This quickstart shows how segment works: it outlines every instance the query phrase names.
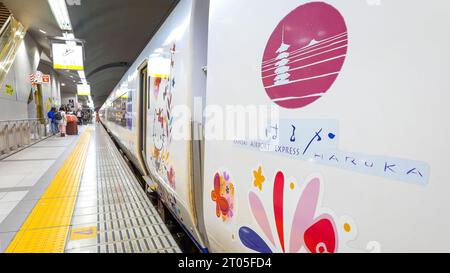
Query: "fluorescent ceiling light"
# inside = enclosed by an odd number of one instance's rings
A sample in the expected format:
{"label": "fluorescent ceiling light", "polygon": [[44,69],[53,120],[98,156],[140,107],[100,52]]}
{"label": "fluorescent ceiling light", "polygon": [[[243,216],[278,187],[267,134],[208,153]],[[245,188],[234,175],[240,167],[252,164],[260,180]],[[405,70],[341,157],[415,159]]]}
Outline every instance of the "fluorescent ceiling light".
{"label": "fluorescent ceiling light", "polygon": [[39,29],[40,32],[44,34],[48,33],[47,32],[41,29]]}
{"label": "fluorescent ceiling light", "polygon": [[75,39],[75,37],[73,33],[71,33],[65,32],[64,34],[63,32],[63,37],[65,37],[67,39]]}
{"label": "fluorescent ceiling light", "polygon": [[78,73],[82,83],[85,85],[89,84],[87,82],[87,80],[85,74],[85,72],[83,71],[78,71]]}
{"label": "fluorescent ceiling light", "polygon": [[49,5],[56,20],[61,30],[70,31],[72,30],[72,27],[69,16],[68,11],[65,0],[48,0]]}
{"label": "fluorescent ceiling light", "polygon": [[[62,34],[65,39],[71,40],[75,40],[75,37],[73,33],[70,33],[66,32]],[[66,44],[70,46],[74,46],[74,47],[78,44],[74,41],[66,41]]]}
{"label": "fluorescent ceiling light", "polygon": [[80,79],[86,79],[85,72],[83,71],[78,71],[78,72]]}
{"label": "fluorescent ceiling light", "polygon": [[91,94],[91,89],[90,85],[86,84],[78,84],[77,87],[77,94],[80,96],[90,96]]}
{"label": "fluorescent ceiling light", "polygon": [[23,34],[25,33],[19,30],[15,32],[15,36],[20,37],[22,39],[23,39],[25,35]]}

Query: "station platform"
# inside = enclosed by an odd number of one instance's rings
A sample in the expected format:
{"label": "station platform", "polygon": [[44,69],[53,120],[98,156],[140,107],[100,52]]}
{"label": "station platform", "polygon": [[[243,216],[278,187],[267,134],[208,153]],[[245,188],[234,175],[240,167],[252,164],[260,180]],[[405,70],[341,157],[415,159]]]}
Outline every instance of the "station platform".
{"label": "station platform", "polygon": [[101,124],[81,127],[79,136],[68,136],[64,138],[55,136],[42,141],[1,161],[0,162],[0,210],[0,251],[8,253],[180,253],[180,249],[133,173]]}

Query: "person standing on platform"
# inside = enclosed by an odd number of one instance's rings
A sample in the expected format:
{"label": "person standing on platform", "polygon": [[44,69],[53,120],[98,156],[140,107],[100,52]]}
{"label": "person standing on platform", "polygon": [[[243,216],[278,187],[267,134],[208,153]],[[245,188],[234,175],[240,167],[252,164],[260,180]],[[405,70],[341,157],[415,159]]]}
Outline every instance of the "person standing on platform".
{"label": "person standing on platform", "polygon": [[58,120],[59,129],[61,133],[61,137],[65,137],[66,133],[66,129],[67,123],[65,107],[61,107],[59,111],[56,115],[56,119]]}
{"label": "person standing on platform", "polygon": [[52,134],[55,135],[58,133],[58,127],[57,122],[55,117],[56,109],[55,107],[52,107],[50,111],[48,112],[47,116],[50,121],[51,129]]}
{"label": "person standing on platform", "polygon": [[82,109],[78,109],[77,111],[77,115],[78,123],[79,125],[83,125],[83,114],[81,110]]}

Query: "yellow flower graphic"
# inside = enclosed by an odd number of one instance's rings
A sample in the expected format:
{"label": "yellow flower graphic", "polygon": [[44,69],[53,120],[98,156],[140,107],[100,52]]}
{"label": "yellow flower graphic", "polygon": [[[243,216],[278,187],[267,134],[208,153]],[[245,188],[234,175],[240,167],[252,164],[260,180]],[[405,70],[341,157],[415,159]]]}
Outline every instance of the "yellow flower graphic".
{"label": "yellow flower graphic", "polygon": [[230,181],[229,189],[230,187],[231,195],[234,196],[234,186]]}
{"label": "yellow flower graphic", "polygon": [[266,179],[265,178],[262,174],[262,167],[260,166],[257,171],[253,171],[254,176],[255,180],[254,181],[254,185],[257,189],[258,187],[260,191],[262,191],[263,183],[264,183]]}
{"label": "yellow flower graphic", "polygon": [[169,162],[170,154],[168,151],[165,156],[165,161],[168,162]]}

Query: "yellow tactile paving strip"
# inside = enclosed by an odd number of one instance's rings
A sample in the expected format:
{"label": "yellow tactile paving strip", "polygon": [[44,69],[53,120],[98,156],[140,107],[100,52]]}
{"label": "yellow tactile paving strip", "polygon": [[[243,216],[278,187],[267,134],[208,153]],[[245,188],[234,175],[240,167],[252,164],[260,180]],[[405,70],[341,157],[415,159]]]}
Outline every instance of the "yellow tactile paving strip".
{"label": "yellow tactile paving strip", "polygon": [[72,217],[85,164],[87,152],[91,137],[92,130],[89,127],[81,136],[75,148],[56,175],[45,193],[38,202],[6,251],[8,253],[63,253],[65,248]]}

